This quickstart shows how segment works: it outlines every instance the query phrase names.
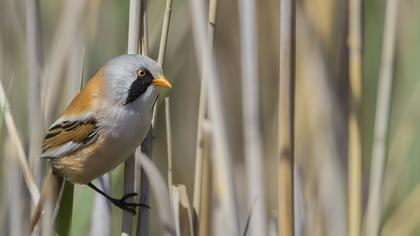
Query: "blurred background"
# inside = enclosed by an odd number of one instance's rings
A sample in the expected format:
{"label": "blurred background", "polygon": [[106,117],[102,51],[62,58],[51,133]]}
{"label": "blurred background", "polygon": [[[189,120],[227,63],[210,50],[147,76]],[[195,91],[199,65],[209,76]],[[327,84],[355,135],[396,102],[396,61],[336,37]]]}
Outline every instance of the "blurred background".
{"label": "blurred background", "polygon": [[[296,37],[295,152],[295,223],[296,235],[347,235],[347,158],[349,98],[348,2],[343,0],[298,0],[296,8]],[[19,136],[29,159],[31,131],[43,135],[49,124],[57,118],[80,88],[80,77],[86,82],[108,60],[127,51],[129,1],[95,0],[39,0],[41,38],[40,71],[33,71],[29,65],[27,47],[28,38],[26,6],[25,0],[0,0],[0,77]],[[399,6],[397,25],[389,131],[386,147],[387,155],[383,180],[381,235],[420,235],[420,128],[420,26],[420,0],[401,0]],[[200,67],[195,51],[189,2],[185,0],[173,0],[171,23],[169,29],[167,51],[164,63],[164,73],[174,86],[163,95],[170,97],[173,156],[173,183],[185,185],[190,201],[193,196],[198,107],[200,91]],[[278,123],[280,2],[273,0],[258,0],[257,5],[258,77],[259,105],[259,128],[262,146],[268,234],[275,236],[278,212]],[[239,224],[242,231],[245,227],[251,206],[247,205],[246,195],[247,187],[244,154],[240,61],[241,55],[238,1],[219,1],[215,30],[214,51],[219,80],[223,114],[232,163],[230,171],[233,177]],[[364,0],[362,4],[363,51],[362,56],[362,95],[360,117],[363,164],[362,173],[362,204],[364,217],[368,197],[377,91],[382,47],[385,1],[377,0]],[[18,152],[4,121],[2,106],[0,120],[0,235],[24,235],[30,217],[31,201],[17,158]],[[85,186],[75,185],[73,218],[69,235],[94,235],[92,229],[95,207],[95,193]],[[166,143],[165,109],[160,95],[153,147],[153,161],[165,177],[168,167]],[[157,59],[165,3],[161,1],[148,1],[149,57]],[[40,73],[42,102],[35,106],[30,92],[32,73]],[[123,170],[121,166],[111,173],[112,195],[122,195]],[[112,218],[109,226],[109,235],[119,235],[121,222],[121,210],[112,206]],[[162,229],[157,219],[155,202],[152,194],[150,235],[160,235]],[[41,126],[33,127],[34,119],[41,116],[33,113],[33,106],[42,107],[50,101],[55,103],[42,117]],[[46,166],[46,162],[29,160],[31,168],[36,169],[36,165]],[[39,188],[43,174],[34,176]],[[44,84],[55,84],[48,91]]]}

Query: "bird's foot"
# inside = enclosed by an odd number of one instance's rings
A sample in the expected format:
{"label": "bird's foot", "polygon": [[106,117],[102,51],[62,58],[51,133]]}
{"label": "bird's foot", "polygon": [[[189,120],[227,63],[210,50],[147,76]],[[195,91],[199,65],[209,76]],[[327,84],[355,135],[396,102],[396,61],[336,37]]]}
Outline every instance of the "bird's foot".
{"label": "bird's foot", "polygon": [[129,212],[133,214],[134,216],[136,213],[136,207],[142,207],[149,208],[151,207],[147,205],[142,203],[135,203],[127,202],[126,200],[130,198],[134,197],[138,194],[136,193],[129,193],[127,194],[126,194],[121,198],[120,199],[112,198],[110,200],[113,204],[121,209]]}

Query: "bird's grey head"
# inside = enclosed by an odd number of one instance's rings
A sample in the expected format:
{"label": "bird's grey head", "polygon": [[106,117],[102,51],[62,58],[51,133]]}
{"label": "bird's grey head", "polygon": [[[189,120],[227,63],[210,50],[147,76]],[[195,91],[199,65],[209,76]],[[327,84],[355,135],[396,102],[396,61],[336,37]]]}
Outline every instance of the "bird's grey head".
{"label": "bird's grey head", "polygon": [[143,95],[146,96],[150,96],[150,100],[154,100],[159,91],[158,87],[171,87],[170,83],[164,78],[161,66],[153,60],[145,56],[136,54],[129,54],[116,57],[110,60],[105,66],[104,75],[107,91],[106,91],[117,105],[126,105],[133,102]]}

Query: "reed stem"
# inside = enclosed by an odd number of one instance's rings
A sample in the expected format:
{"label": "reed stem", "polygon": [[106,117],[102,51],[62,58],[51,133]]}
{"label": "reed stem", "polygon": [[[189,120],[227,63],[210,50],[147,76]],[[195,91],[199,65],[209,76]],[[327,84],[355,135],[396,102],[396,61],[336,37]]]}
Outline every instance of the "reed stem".
{"label": "reed stem", "polygon": [[279,93],[279,183],[279,235],[286,236],[294,236],[294,130],[295,78],[295,19],[296,15],[295,0],[282,0],[280,6],[280,13],[281,17],[280,22],[280,70]]}

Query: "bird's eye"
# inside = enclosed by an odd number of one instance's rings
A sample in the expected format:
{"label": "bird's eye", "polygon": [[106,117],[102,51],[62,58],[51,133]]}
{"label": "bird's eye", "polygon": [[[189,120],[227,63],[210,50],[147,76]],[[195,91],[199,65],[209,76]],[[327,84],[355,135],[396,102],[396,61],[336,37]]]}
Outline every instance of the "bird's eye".
{"label": "bird's eye", "polygon": [[144,77],[146,75],[146,71],[142,69],[138,71],[139,78],[140,77]]}

